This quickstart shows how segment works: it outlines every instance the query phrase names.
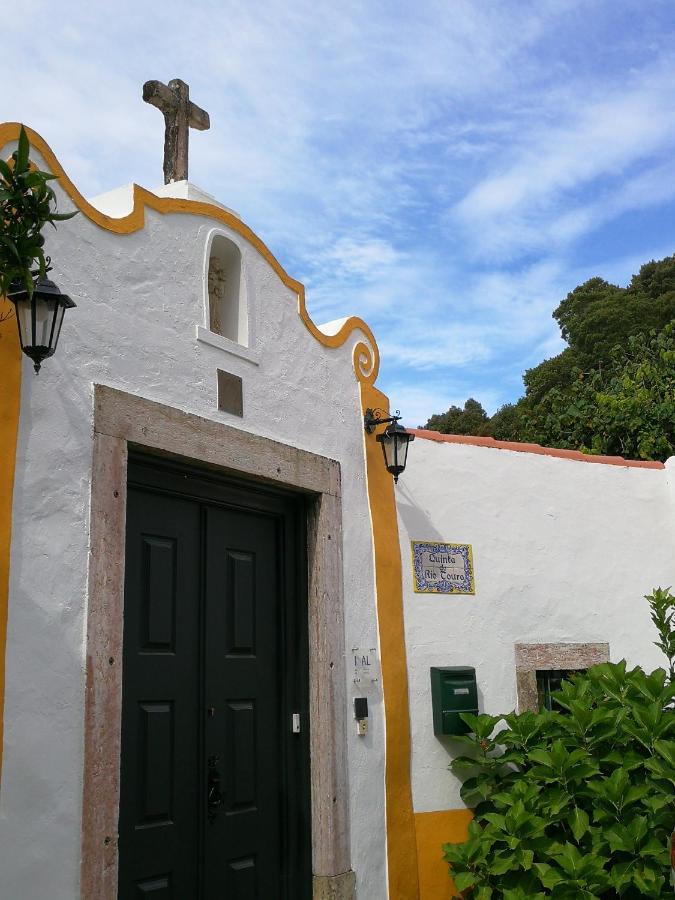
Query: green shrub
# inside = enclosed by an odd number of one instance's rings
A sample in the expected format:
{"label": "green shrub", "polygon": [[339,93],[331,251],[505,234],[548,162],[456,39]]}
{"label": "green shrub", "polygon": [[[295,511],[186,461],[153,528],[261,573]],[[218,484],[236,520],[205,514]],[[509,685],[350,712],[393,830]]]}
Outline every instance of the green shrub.
{"label": "green shrub", "polygon": [[654,642],[667,658],[669,667],[669,678],[671,682],[675,682],[675,598],[668,589],[659,588],[653,590],[651,594],[644,596],[650,606],[652,621],[659,635],[659,640]]}
{"label": "green shrub", "polygon": [[7,294],[12,287],[25,289],[32,294],[35,278],[45,278],[51,267],[49,258],[44,253],[44,237],[41,232],[44,226],[74,217],[75,212],[60,214],[56,212],[56,195],[48,183],[59,176],[38,170],[30,161],[30,145],[25,129],[21,126],[17,149],[12,155],[10,162],[0,159],[0,296]]}
{"label": "green shrub", "polygon": [[667,707],[675,693],[675,687],[661,668],[648,675],[639,668],[628,671],[624,660],[617,664],[605,663],[574,677],[553,695],[561,710],[496,716],[463,716],[474,734],[462,738],[472,753],[456,759],[450,767],[463,778],[462,798],[475,812],[466,843],[443,845],[457,889],[473,900],[531,900],[548,897],[569,900],[600,898],[655,898],[673,895],[667,885],[670,866],[667,843],[675,822],[675,712]]}

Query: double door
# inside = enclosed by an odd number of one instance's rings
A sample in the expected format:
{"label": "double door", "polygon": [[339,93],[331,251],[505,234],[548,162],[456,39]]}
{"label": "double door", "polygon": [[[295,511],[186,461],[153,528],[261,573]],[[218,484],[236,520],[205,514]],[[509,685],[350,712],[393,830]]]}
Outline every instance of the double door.
{"label": "double door", "polygon": [[141,458],[130,463],[127,506],[120,817],[119,822],[119,900],[301,900],[311,896],[309,797],[307,617],[303,565],[303,512],[296,499]]}

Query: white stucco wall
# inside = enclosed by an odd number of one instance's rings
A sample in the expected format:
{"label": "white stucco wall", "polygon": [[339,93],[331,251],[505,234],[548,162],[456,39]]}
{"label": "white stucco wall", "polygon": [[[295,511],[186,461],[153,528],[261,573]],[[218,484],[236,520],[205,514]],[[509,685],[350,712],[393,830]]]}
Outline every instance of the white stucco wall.
{"label": "white stucco wall", "polygon": [[[73,900],[79,895],[89,491],[92,450],[92,384],[101,383],[339,460],[342,465],[346,636],[346,647],[377,645],[371,534],[364,473],[363,433],[357,383],[352,366],[352,347],[363,335],[355,333],[341,349],[327,350],[310,335],[297,313],[297,297],[286,288],[264,258],[236,233],[223,229],[241,249],[257,363],[196,339],[196,325],[206,325],[203,308],[204,248],[213,220],[182,214],[161,215],[147,209],[144,230],[121,237],[96,227],[82,214],[46,233],[56,281],[78,304],[67,313],[57,355],[46,361],[38,378],[25,358],[14,501],[6,675],[4,764],[0,808],[0,893],[1,900]],[[353,864],[360,898],[385,898],[383,723],[378,691],[371,689],[370,734],[361,739],[351,727],[348,733]],[[216,368],[224,369],[243,378],[244,419],[217,411]],[[72,208],[58,187],[60,211]]]}
{"label": "white stucco wall", "polygon": [[[514,643],[609,642],[611,659],[652,669],[665,663],[652,642],[656,637],[643,596],[656,586],[675,585],[675,458],[662,470],[596,464],[505,450],[417,439],[410,450],[407,469],[399,481],[397,493],[404,587],[404,608],[411,712],[413,801],[416,812],[461,808],[459,781],[446,769],[458,747],[449,738],[437,739],[433,732],[429,667],[466,665],[475,666],[481,712],[506,713],[516,707]],[[476,596],[413,593],[410,540],[468,543],[473,546]]]}

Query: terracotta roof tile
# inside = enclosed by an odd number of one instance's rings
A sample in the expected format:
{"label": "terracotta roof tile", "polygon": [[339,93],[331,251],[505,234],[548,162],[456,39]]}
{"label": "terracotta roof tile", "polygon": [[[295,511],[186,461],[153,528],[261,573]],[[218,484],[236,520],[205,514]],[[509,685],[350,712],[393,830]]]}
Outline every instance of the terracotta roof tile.
{"label": "terracotta roof tile", "polygon": [[539,444],[502,441],[490,437],[443,434],[433,431],[421,429],[406,429],[418,437],[427,440],[484,447],[543,455],[590,463],[653,469],[665,469],[664,463],[656,461],[627,460],[619,456],[606,456],[587,454],[572,450],[543,447]]}

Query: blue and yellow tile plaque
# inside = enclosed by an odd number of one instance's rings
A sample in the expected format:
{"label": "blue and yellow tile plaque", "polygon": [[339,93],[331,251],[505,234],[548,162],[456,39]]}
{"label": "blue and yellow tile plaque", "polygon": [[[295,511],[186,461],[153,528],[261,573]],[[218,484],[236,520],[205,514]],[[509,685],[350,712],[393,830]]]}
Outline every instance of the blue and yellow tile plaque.
{"label": "blue and yellow tile plaque", "polygon": [[471,545],[463,544],[412,541],[413,582],[415,593],[471,594],[475,594],[475,583]]}

